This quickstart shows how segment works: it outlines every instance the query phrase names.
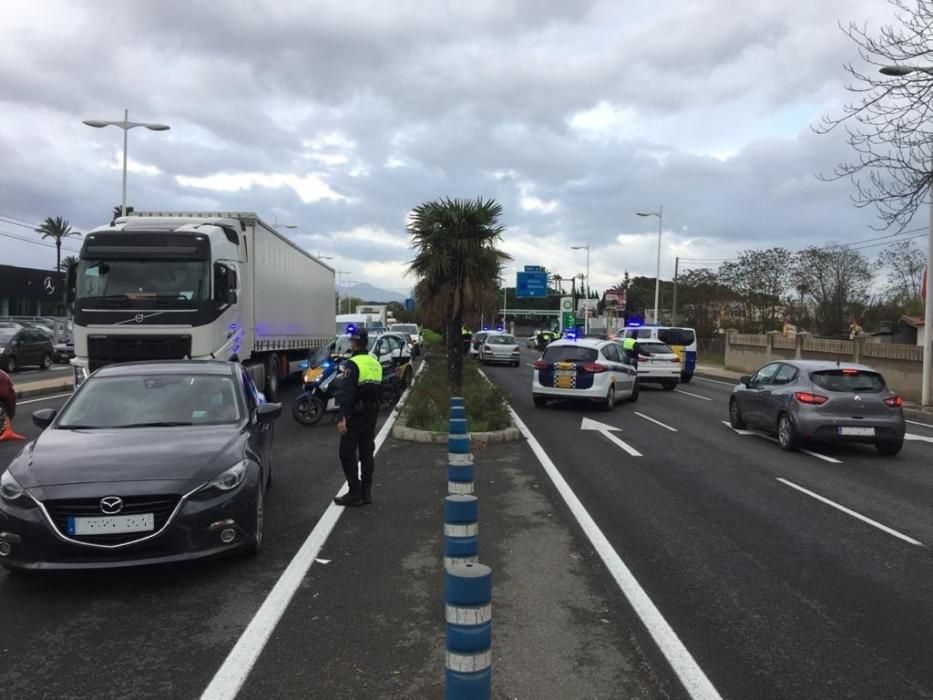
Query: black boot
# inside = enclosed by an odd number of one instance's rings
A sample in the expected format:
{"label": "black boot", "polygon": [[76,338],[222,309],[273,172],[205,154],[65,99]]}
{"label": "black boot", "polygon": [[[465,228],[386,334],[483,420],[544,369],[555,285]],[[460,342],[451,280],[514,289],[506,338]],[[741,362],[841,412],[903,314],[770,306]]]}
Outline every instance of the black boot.
{"label": "black boot", "polygon": [[372,503],[371,493],[372,485],[371,483],[361,483],[361,503],[365,505]]}
{"label": "black boot", "polygon": [[336,497],[333,500],[336,505],[340,506],[357,507],[363,505],[364,502],[359,491],[351,490],[342,496]]}

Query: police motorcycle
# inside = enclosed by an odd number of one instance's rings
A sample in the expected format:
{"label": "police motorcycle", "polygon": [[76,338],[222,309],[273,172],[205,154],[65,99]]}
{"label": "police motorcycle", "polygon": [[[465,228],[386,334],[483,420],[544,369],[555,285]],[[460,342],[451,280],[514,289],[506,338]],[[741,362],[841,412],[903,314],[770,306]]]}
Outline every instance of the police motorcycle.
{"label": "police motorcycle", "polygon": [[303,390],[294,400],[292,404],[292,414],[295,420],[302,425],[311,426],[316,425],[326,412],[336,410],[336,404],[334,380],[338,375],[338,370],[343,358],[337,355],[327,352],[322,360],[306,370],[302,378]]}

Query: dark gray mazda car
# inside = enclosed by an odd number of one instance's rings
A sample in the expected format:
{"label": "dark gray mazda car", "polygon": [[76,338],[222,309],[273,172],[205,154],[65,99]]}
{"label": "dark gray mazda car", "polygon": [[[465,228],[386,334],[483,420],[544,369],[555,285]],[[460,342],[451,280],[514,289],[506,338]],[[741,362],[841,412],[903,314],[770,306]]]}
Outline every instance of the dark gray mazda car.
{"label": "dark gray mazda car", "polygon": [[271,483],[272,422],[281,414],[281,405],[266,403],[241,365],[227,362],[170,361],[114,365],[97,370],[57,413],[50,408],[34,412],[33,421],[46,430],[33,442],[27,445],[0,477],[0,563],[10,569],[70,569],[128,566],[198,558],[236,550],[257,552],[262,543],[265,488]]}

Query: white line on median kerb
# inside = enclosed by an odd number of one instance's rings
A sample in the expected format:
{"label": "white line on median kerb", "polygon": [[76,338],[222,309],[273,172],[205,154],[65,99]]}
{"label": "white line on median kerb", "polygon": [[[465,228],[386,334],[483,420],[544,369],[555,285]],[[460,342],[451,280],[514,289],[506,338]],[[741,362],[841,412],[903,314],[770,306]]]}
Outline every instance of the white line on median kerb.
{"label": "white line on median kerb", "polygon": [[71,396],[73,392],[57,394],[32,399],[24,400],[18,400],[17,405],[27,404],[44,401]]}
{"label": "white line on median kerb", "polygon": [[512,418],[583,530],[640,619],[690,696],[696,700],[721,700],[721,697],[697,663],[646,593],[567,483],[553,462],[515,411],[509,407]]}
{"label": "white line on median kerb", "polygon": [[[231,700],[236,697],[301,583],[342,514],[346,509],[331,502],[322,516],[280,577],[201,696],[201,700]],[[375,452],[378,452],[392,428],[410,391],[410,387],[404,393],[384,423],[375,440]],[[426,364],[422,362],[414,375],[416,379]],[[336,495],[342,494],[348,486],[345,481]]]}
{"label": "white line on median kerb", "polygon": [[841,505],[833,501],[796,484],[788,480],[778,477],[778,481],[792,488],[826,504],[885,532],[904,541],[916,546],[924,546],[922,543],[912,538]]}

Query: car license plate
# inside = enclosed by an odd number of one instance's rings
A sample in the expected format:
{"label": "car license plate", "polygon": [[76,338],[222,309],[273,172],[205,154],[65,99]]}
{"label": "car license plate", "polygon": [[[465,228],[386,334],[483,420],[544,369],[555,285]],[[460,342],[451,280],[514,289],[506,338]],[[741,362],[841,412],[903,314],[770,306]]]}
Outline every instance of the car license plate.
{"label": "car license plate", "polygon": [[67,527],[69,535],[88,535],[113,534],[154,531],[154,514],[139,514],[137,515],[123,515],[96,517],[69,517]]}
{"label": "car license plate", "polygon": [[556,377],[560,378],[561,377],[572,377],[576,374],[574,369],[557,369],[555,373]]}
{"label": "car license plate", "polygon": [[850,436],[875,436],[875,429],[872,427],[839,427],[839,435]]}

